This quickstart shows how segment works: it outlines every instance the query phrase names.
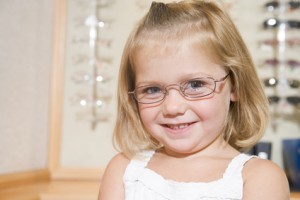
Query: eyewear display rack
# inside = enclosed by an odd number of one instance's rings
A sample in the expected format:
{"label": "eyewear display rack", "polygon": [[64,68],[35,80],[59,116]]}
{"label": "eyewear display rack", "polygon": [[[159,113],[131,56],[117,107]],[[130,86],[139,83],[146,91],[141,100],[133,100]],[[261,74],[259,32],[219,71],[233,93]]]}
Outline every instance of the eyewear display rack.
{"label": "eyewear display rack", "polygon": [[274,57],[270,59],[265,60],[263,67],[272,67],[273,76],[262,80],[266,88],[266,91],[269,96],[272,119],[271,123],[273,131],[276,132],[278,124],[277,119],[283,118],[300,124],[299,111],[300,100],[299,91],[300,87],[299,70],[300,64],[299,57],[300,53],[299,49],[300,17],[299,13],[300,9],[300,1],[294,1],[281,0],[279,1],[269,1],[263,7],[270,13],[270,17],[263,22],[263,28],[267,31],[273,32],[273,38],[264,41],[264,48],[268,48],[273,51]]}

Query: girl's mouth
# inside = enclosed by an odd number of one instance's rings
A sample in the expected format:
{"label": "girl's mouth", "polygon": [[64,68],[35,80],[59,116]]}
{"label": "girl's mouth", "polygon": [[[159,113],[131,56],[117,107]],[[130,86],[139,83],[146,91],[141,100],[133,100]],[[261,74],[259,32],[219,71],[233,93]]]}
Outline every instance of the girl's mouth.
{"label": "girl's mouth", "polygon": [[164,126],[170,129],[175,130],[185,129],[187,127],[193,123],[184,123],[182,124],[165,124]]}

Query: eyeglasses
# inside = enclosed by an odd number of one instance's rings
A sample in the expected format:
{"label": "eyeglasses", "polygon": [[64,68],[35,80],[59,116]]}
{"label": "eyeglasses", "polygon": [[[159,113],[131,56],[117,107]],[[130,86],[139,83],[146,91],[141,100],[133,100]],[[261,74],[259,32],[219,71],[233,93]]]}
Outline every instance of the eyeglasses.
{"label": "eyeglasses", "polygon": [[[202,97],[207,96],[211,94],[215,91],[216,87],[216,83],[224,81],[229,75],[229,72],[226,76],[218,80],[213,79],[215,78],[208,77],[196,78],[185,81],[179,84],[172,84],[165,86],[160,85],[158,84],[141,86],[136,88],[132,91],[129,91],[128,94],[132,94],[138,103],[145,104],[151,104],[159,102],[163,100],[168,92],[168,90],[172,88],[177,90],[185,97],[189,99],[201,98]],[[176,88],[176,86],[179,86],[179,89]]]}
{"label": "eyeglasses", "polygon": [[270,103],[271,104],[275,104],[280,103],[278,102],[282,99],[283,99],[287,100],[285,101],[292,105],[295,106],[296,106],[300,105],[300,96],[296,96],[280,97],[275,95],[273,96],[269,96],[268,99]]}
{"label": "eyeglasses", "polygon": [[283,61],[279,61],[279,60],[275,58],[273,59],[266,59],[264,62],[264,64],[274,66],[278,66],[280,64],[287,65],[292,68],[292,69],[296,67],[300,67],[300,62],[296,60],[291,59]]}
{"label": "eyeglasses", "polygon": [[[267,2],[265,5],[266,9],[270,12],[272,12],[276,10],[280,5],[278,1],[269,1],[271,2]],[[285,3],[288,5],[286,5],[290,10],[294,10],[300,8],[300,2],[298,1],[293,1],[295,0],[287,2]]]}
{"label": "eyeglasses", "polygon": [[[111,48],[113,41],[112,39],[106,38],[97,38],[95,42],[97,43],[95,44],[102,46],[102,47]],[[90,38],[88,37],[73,37],[72,39],[72,43],[75,44],[89,44],[90,42]]]}
{"label": "eyeglasses", "polygon": [[[300,86],[300,81],[295,79],[284,79],[286,80],[282,80],[281,83],[284,83],[282,84],[287,85],[291,87],[292,88],[299,88]],[[267,87],[273,87],[277,86],[279,82],[277,78],[271,77],[273,78],[268,78],[263,80],[264,85]]]}
{"label": "eyeglasses", "polygon": [[294,20],[281,20],[274,18],[270,18],[266,20],[263,23],[263,27],[266,29],[276,28],[282,24],[286,24],[288,28],[294,28],[299,29],[300,27],[300,21]]}
{"label": "eyeglasses", "polygon": [[102,8],[107,7],[111,5],[112,5],[113,1],[114,0],[92,0],[88,1],[84,0],[77,0],[76,3],[82,8],[90,8],[91,4],[92,6],[96,6]]}
{"label": "eyeglasses", "polygon": [[[277,47],[279,45],[279,41],[276,39],[266,39],[264,40],[259,42],[261,47],[261,48],[266,49],[268,48],[271,49],[271,47]],[[300,47],[300,38],[289,38],[284,41],[283,40],[284,44],[285,45],[291,48]]]}

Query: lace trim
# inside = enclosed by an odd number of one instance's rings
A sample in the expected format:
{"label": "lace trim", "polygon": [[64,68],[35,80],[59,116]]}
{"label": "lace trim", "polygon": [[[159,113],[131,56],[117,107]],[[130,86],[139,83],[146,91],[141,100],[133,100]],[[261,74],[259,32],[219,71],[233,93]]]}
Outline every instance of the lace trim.
{"label": "lace trim", "polygon": [[241,199],[242,197],[243,186],[242,171],[244,164],[253,157],[244,154],[240,154],[231,160],[224,173],[222,178],[218,180],[209,182],[179,182],[171,180],[165,180],[162,176],[158,174],[154,171],[145,167],[153,155],[155,151],[147,151],[149,152],[144,152],[132,160],[127,168],[124,176],[124,180],[126,188],[130,194],[130,190],[143,190],[143,194],[150,192],[150,194],[155,195],[153,193],[168,199],[172,199],[182,197],[178,199],[183,199],[187,196],[191,199],[200,199],[203,197],[209,198],[230,199]]}

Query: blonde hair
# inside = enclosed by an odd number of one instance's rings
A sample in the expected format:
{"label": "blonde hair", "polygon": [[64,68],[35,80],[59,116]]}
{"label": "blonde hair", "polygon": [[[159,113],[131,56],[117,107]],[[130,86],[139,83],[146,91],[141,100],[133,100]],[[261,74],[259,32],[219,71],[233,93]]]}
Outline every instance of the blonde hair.
{"label": "blonde hair", "polygon": [[204,1],[189,0],[176,3],[159,3],[153,2],[149,11],[130,35],[125,46],[121,63],[119,75],[118,96],[118,109],[117,118],[114,131],[114,141],[115,147],[130,157],[138,151],[149,149],[156,149],[160,147],[159,143],[147,132],[142,123],[140,117],[137,103],[133,97],[127,93],[135,89],[135,82],[134,55],[142,48],[147,48],[149,44],[159,41],[163,45],[168,45],[169,42],[179,42],[185,40],[193,41],[207,52],[222,65],[223,65],[230,74],[229,78],[231,82],[233,90],[237,96],[238,100],[231,103],[226,123],[223,129],[224,137],[230,145],[239,150],[250,148],[257,143],[264,133],[268,120],[268,102],[263,90],[262,86],[249,52],[237,29],[228,15],[221,7],[212,1]]}

